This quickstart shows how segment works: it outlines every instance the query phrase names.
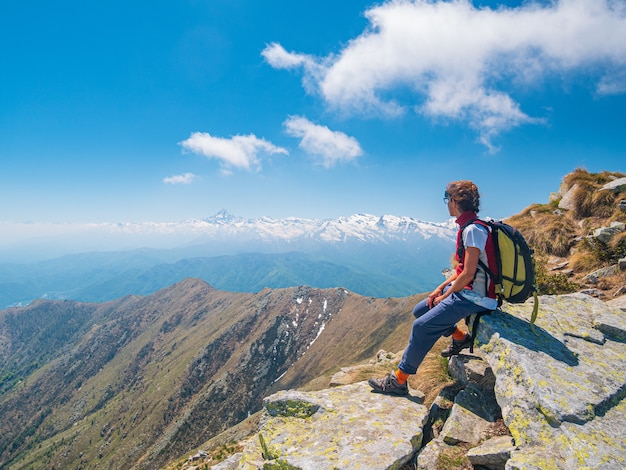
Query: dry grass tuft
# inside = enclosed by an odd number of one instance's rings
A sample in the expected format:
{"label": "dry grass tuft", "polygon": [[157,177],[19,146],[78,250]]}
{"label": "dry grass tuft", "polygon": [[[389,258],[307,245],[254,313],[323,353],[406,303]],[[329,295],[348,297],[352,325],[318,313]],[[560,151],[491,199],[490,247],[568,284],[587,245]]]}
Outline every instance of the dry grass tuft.
{"label": "dry grass tuft", "polygon": [[570,188],[575,184],[588,184],[598,188],[614,180],[615,179],[625,177],[625,173],[604,171],[599,173],[591,173],[582,168],[577,168],[563,178],[563,184],[566,188]]}
{"label": "dry grass tuft", "polygon": [[573,202],[574,206],[572,212],[573,217],[577,220],[591,217],[596,218],[607,219],[620,218],[620,212],[618,206],[618,194],[607,191],[598,191],[599,187],[588,184],[579,184],[573,194]]}
{"label": "dry grass tuft", "polygon": [[621,258],[626,257],[626,231],[625,231],[618,234],[610,241],[609,246],[614,253],[616,258]]}
{"label": "dry grass tuft", "polygon": [[625,176],[623,173],[615,172],[604,172],[593,174],[579,168],[565,177],[563,180],[563,185],[567,191],[575,185],[577,186],[573,193],[573,204],[572,215],[575,220],[581,220],[589,217],[620,220],[625,216],[617,207],[618,195],[609,191],[597,191],[604,185],[617,178],[621,178]]}
{"label": "dry grass tuft", "polygon": [[576,234],[576,232],[571,222],[568,218],[552,214],[546,214],[537,216],[533,229],[528,231],[527,241],[534,249],[540,252],[555,256],[566,256],[569,252]]}
{"label": "dry grass tuft", "polygon": [[[576,271],[589,272],[598,269],[603,266],[602,260],[599,260],[592,250],[586,249],[582,246],[570,256],[570,267]],[[585,244],[587,243],[583,241],[582,245],[587,245]]]}
{"label": "dry grass tuft", "polygon": [[524,236],[529,245],[537,252],[560,257],[567,256],[572,246],[577,233],[577,228],[576,223],[569,218],[555,212],[554,208],[550,205],[536,205],[529,208],[519,215],[510,217],[506,222],[518,229]]}

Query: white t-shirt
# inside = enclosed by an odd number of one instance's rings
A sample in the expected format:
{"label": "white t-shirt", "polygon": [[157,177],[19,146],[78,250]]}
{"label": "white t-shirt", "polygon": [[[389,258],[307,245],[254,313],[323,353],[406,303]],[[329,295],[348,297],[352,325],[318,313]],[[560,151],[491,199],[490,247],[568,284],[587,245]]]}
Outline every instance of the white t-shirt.
{"label": "white t-shirt", "polygon": [[[460,293],[468,300],[487,309],[494,310],[497,308],[498,300],[487,297],[488,277],[483,268],[479,264],[471,289],[464,288]],[[481,225],[472,223],[463,230],[462,237],[464,247],[474,247],[480,250],[479,260],[486,266],[488,266],[488,261],[485,249],[489,233],[487,228]]]}

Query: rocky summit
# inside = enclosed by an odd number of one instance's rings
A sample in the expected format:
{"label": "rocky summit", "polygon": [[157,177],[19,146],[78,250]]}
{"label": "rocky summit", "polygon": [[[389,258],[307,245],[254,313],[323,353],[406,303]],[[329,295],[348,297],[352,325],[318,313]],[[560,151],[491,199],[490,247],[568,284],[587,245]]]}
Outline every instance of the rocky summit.
{"label": "rocky summit", "polygon": [[[258,432],[243,443],[244,450],[212,468],[224,470],[262,468],[266,463],[281,468],[319,469],[330,468],[397,469],[401,468],[438,469],[437,456],[450,446],[459,446],[476,467],[498,469],[622,469],[626,467],[626,335],[623,310],[583,294],[540,296],[540,314],[533,328],[529,322],[533,301],[518,305],[505,304],[504,309],[483,317],[478,332],[476,354],[461,354],[450,359],[450,370],[464,388],[453,399],[454,403],[441,432],[435,437],[429,429],[438,401],[429,410],[420,403],[420,393],[413,390],[410,397],[392,397],[372,393],[367,384],[362,382],[315,392],[282,391],[266,398]],[[493,433],[493,425],[501,416],[510,433]]]}
{"label": "rocky summit", "polygon": [[530,305],[507,305],[506,313],[494,314],[484,318],[478,339],[496,378],[495,392],[503,417],[511,432],[517,447],[512,453],[506,468],[556,468],[561,469],[584,468],[622,469],[626,467],[626,349],[626,329],[623,311],[583,294],[571,294],[559,296],[540,296],[540,314],[534,331],[526,322],[530,317]]}

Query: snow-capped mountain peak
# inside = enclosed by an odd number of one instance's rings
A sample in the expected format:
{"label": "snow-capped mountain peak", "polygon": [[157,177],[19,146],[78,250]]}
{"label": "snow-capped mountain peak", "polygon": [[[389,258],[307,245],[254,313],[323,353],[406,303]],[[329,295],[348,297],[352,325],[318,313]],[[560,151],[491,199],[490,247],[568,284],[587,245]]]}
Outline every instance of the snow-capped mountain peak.
{"label": "snow-capped mountain peak", "polygon": [[369,214],[359,214],[333,219],[309,219],[292,217],[279,219],[264,217],[253,219],[246,219],[234,216],[226,211],[220,211],[216,215],[197,221],[187,221],[180,229],[189,229],[191,225],[199,236],[240,235],[256,238],[267,239],[271,238],[283,240],[308,239],[316,239],[326,242],[342,242],[350,239],[364,242],[398,240],[417,237],[423,239],[437,237],[454,240],[454,223],[450,221],[442,223],[426,222],[406,216],[401,217],[390,215],[377,216]]}
{"label": "snow-capped mountain peak", "polygon": [[308,250],[320,245],[329,244],[339,247],[349,243],[363,244],[372,243],[392,244],[397,243],[419,244],[425,240],[439,240],[444,243],[454,242],[456,226],[452,219],[442,223],[428,222],[405,216],[358,214],[330,219],[313,219],[293,217],[281,218],[263,217],[248,219],[234,215],[225,210],[221,210],[212,216],[202,219],[189,219],[176,222],[132,222],[77,224],[0,224],[0,231],[7,234],[4,247],[0,246],[0,256],[3,248],[12,257],[24,257],[28,253],[32,254],[39,250],[47,256],[88,251],[104,251],[140,248],[172,248],[210,243],[216,247],[229,245],[230,250],[220,249],[219,253],[250,251],[286,251]]}

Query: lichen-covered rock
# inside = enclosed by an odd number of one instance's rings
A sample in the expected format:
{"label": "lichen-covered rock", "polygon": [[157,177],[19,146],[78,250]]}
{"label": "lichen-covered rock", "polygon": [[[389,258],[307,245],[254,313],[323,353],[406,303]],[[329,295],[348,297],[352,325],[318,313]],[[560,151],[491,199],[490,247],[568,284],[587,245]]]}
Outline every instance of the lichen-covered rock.
{"label": "lichen-covered rock", "polygon": [[483,317],[478,336],[478,341],[496,377],[495,393],[505,421],[519,449],[512,453],[507,469],[556,468],[623,468],[626,464],[626,419],[624,400],[626,393],[626,349],[623,342],[614,334],[606,335],[597,329],[598,324],[624,325],[624,319],[621,311],[608,306],[603,302],[583,294],[571,294],[560,296],[542,296],[536,325],[533,331],[528,322],[532,308],[532,300],[522,305],[504,305],[505,313],[499,312]]}
{"label": "lichen-covered rock", "polygon": [[467,454],[469,461],[475,466],[479,465],[487,468],[491,470],[497,470],[504,469],[506,464],[510,457],[511,452],[515,450],[515,446],[510,436],[499,436],[488,440],[479,446],[469,450]]}
{"label": "lichen-covered rock", "polygon": [[446,444],[453,445],[461,442],[476,445],[483,440],[492,423],[500,417],[500,411],[492,392],[480,388],[477,384],[470,382],[465,389],[458,393],[450,414],[441,432],[441,437]]}
{"label": "lichen-covered rock", "polygon": [[450,416],[446,421],[441,433],[441,438],[443,442],[449,445],[455,445],[461,443],[475,445],[479,443],[489,427],[489,422],[488,422],[466,408],[455,404],[452,408]]}
{"label": "lichen-covered rock", "polygon": [[622,313],[621,309],[619,310],[614,309],[602,314],[597,315],[594,320],[594,326],[606,337],[622,343],[626,342],[626,327],[624,315]]}
{"label": "lichen-covered rock", "polygon": [[417,470],[436,470],[439,457],[449,446],[442,441],[438,440],[435,440],[428,443],[420,452],[417,459]]}
{"label": "lichen-covered rock", "polygon": [[[259,433],[274,459],[304,470],[325,468],[350,469],[391,469],[400,467],[409,461],[421,446],[423,433],[422,429],[428,415],[428,409],[412,397],[395,397],[372,393],[366,381],[314,392],[304,392],[291,390],[278,392],[264,400],[265,414],[261,421]],[[239,468],[256,468],[263,465],[263,451],[259,439],[251,439],[246,444]]]}
{"label": "lichen-covered rock", "polygon": [[626,295],[620,295],[622,296],[606,301],[607,305],[618,308],[625,312],[626,312]]}
{"label": "lichen-covered rock", "polygon": [[493,391],[495,383],[495,377],[489,365],[484,359],[480,350],[476,349],[473,354],[461,354],[452,356],[449,360],[448,367],[448,372],[450,376],[462,386],[466,386],[469,382],[473,382],[485,390]]}

